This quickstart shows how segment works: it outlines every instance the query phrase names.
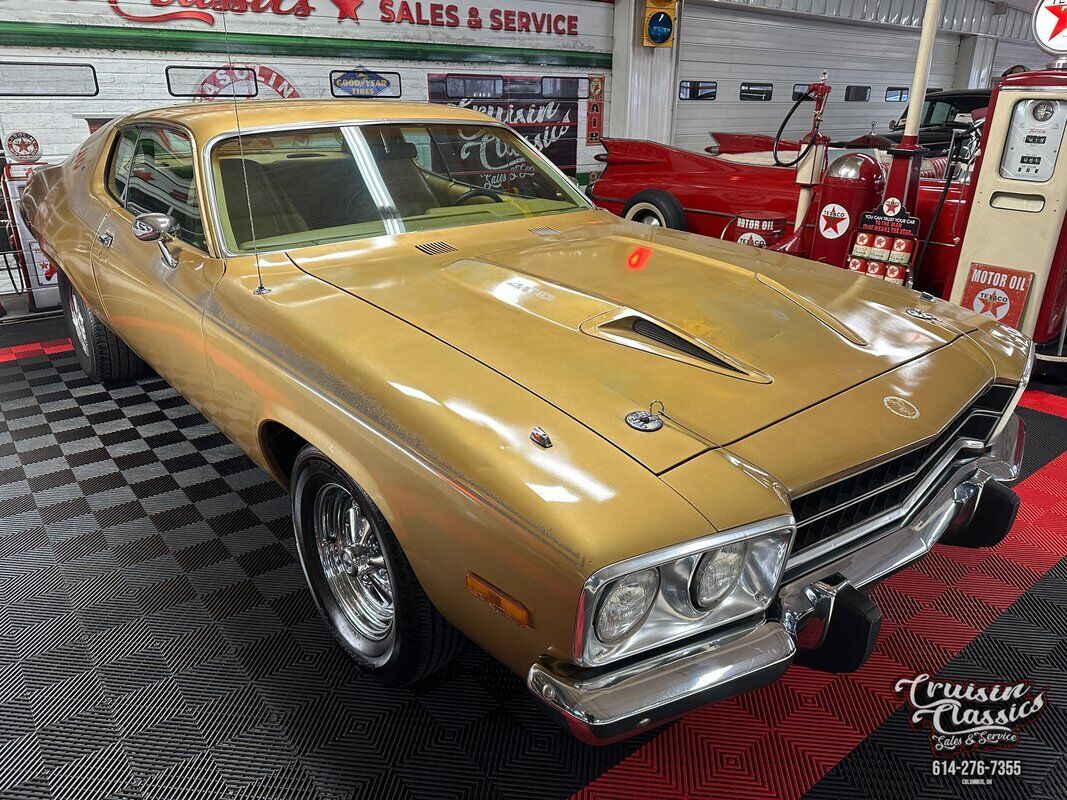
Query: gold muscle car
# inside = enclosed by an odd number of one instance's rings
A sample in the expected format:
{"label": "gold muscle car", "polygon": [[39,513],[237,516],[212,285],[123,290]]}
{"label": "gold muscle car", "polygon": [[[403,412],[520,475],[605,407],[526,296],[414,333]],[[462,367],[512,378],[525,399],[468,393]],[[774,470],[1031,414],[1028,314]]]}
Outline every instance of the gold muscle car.
{"label": "gold muscle car", "polygon": [[593,206],[562,173],[509,128],[469,109],[405,103],[277,101],[231,104],[199,104],[134,114],[99,129],[64,164],[35,172],[22,207],[43,249],[61,268],[65,308],[77,356],[92,379],[118,383],[154,369],[290,492],[296,540],[310,590],[340,642],[362,666],[388,682],[413,683],[443,665],[467,636],[525,678],[529,689],[577,735],[588,742],[613,741],[776,678],[794,661],[833,671],[855,669],[870,655],[882,616],[863,590],[945,541],[964,546],[992,546],[1008,531],[1019,502],[1008,486],[1018,475],[1024,431],[1013,411],[1030,373],[1030,340],[993,321],[913,291],[789,256],[621,220]]}

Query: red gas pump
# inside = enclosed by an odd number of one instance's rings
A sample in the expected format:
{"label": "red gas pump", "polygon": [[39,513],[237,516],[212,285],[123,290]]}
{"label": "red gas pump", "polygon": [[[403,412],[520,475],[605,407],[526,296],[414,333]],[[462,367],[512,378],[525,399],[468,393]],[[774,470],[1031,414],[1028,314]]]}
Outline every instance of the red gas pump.
{"label": "red gas pump", "polygon": [[[814,195],[814,188],[820,184],[826,165],[826,150],[831,140],[820,132],[825,105],[831,88],[827,82],[827,74],[824,70],[819,80],[809,85],[807,89],[794,103],[780,125],[772,146],[773,160],[778,167],[796,167],[795,183],[800,186],[793,233],[771,249],[801,256],[804,252],[804,231]],[[811,129],[800,141],[800,147],[795,158],[783,160],[780,149],[784,132],[791,118],[805,100],[814,100],[814,106]]]}

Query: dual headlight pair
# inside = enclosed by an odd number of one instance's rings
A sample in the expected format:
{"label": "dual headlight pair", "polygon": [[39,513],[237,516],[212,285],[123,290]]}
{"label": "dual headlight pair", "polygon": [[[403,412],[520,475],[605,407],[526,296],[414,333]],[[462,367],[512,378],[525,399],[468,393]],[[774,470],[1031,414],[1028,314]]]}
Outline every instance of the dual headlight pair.
{"label": "dual headlight pair", "polygon": [[763,611],[775,595],[794,531],[792,517],[785,516],[709,536],[601,569],[588,579],[582,601],[581,652],[576,654],[581,664],[594,665],[610,662]]}
{"label": "dual headlight pair", "polygon": [[[658,568],[652,567],[629,574],[615,581],[606,591],[595,617],[594,628],[598,639],[605,643],[618,642],[627,636],[642,622],[659,592],[660,574]],[[741,541],[719,547],[707,552],[702,556],[689,586],[690,599],[695,609],[710,610],[735,586],[742,573],[748,542]]]}

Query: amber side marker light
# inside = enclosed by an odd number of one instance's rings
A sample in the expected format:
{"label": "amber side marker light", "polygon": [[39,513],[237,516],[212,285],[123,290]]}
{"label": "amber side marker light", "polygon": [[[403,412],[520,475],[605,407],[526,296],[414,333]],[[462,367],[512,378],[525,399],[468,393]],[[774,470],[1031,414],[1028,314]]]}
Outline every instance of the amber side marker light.
{"label": "amber side marker light", "polygon": [[475,596],[483,600],[522,627],[530,627],[530,615],[528,609],[520,602],[496,587],[473,572],[469,571],[466,575],[466,585],[469,592]]}

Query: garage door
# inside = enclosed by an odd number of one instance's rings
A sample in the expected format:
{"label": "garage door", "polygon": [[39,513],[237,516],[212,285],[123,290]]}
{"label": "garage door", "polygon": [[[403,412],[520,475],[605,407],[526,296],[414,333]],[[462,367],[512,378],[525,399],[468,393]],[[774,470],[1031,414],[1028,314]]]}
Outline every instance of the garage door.
{"label": "garage door", "polygon": [[[898,118],[906,106],[905,88],[910,85],[919,36],[917,32],[701,5],[686,3],[681,31],[679,80],[713,82],[716,86],[685,84],[676,107],[675,145],[699,151],[709,145],[708,130],[774,134],[792,102],[793,84],[810,84],[826,69],[833,89],[822,130],[835,139],[868,133],[874,120],[877,132],[885,132],[891,119]],[[957,35],[941,35],[936,45],[929,86],[950,89],[960,41]],[[810,106],[801,106],[786,133],[801,135],[810,126]],[[847,87],[849,96],[860,99],[845,101]],[[680,99],[683,93],[695,99]],[[742,89],[749,99],[741,100]]]}
{"label": "garage door", "polygon": [[999,78],[1007,68],[1020,64],[1032,70],[1041,69],[1051,61],[1052,57],[1045,53],[1032,42],[1014,42],[1001,40],[997,42],[992,72],[993,79]]}

